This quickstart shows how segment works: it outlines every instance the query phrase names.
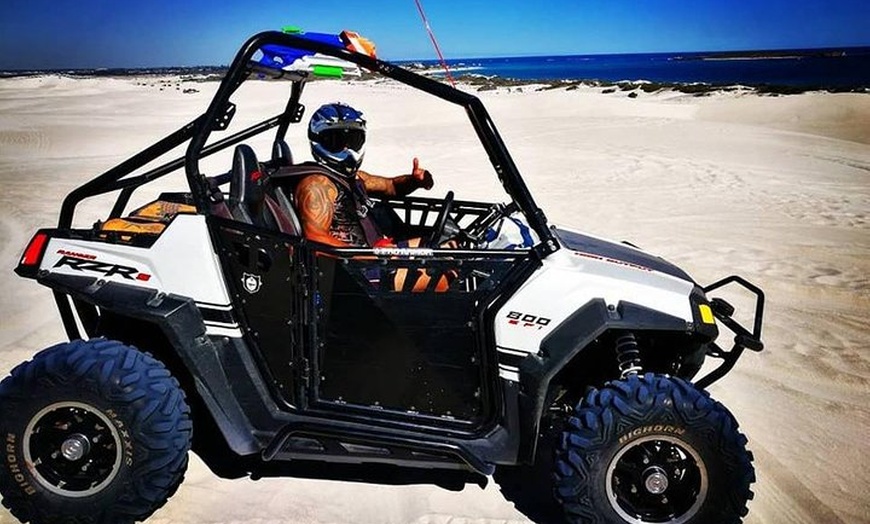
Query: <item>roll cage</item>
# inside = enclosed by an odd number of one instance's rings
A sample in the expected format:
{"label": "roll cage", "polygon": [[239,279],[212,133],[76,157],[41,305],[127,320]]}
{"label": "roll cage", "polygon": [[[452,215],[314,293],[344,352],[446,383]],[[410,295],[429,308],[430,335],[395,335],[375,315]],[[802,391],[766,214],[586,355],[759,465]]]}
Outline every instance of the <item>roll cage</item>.
{"label": "roll cage", "polygon": [[[239,50],[205,113],[186,125],[118,165],[72,191],[63,202],[58,223],[59,228],[71,228],[76,206],[85,198],[121,190],[108,218],[120,218],[136,188],[184,167],[193,202],[199,214],[208,214],[214,199],[209,180],[200,172],[199,165],[201,159],[238,144],[249,138],[277,127],[276,139],[283,139],[291,123],[300,123],[304,109],[300,101],[305,84],[310,78],[305,71],[286,71],[265,66],[251,59],[265,46],[277,46],[317,53],[349,62],[463,107],[505,190],[541,240],[533,250],[542,258],[558,249],[558,244],[548,226],[545,215],[535,202],[485,108],[478,98],[440,82],[412,72],[390,63],[340,47],[294,34],[271,31],[254,35]],[[289,98],[283,112],[211,144],[207,144],[212,131],[227,129],[237,107],[229,99],[251,74],[288,79],[292,82]],[[129,175],[185,142],[189,142],[184,157],[175,159],[135,176]]]}
{"label": "roll cage", "polygon": [[[476,471],[491,472],[491,463],[515,460],[520,433],[504,429],[517,427],[516,388],[500,389],[493,328],[495,312],[558,245],[542,211],[537,207],[484,107],[476,97],[391,64],[336,46],[285,33],[265,32],[248,39],[234,59],[205,113],[142,151],[72,191],[63,202],[57,233],[93,238],[89,231],[71,230],[77,204],[88,197],[120,191],[108,218],[121,218],[137,188],[184,168],[191,192],[182,199],[208,218],[209,231],[230,293],[234,317],[245,337],[224,342],[257,367],[260,374],[250,379],[263,406],[282,406],[271,416],[248,422],[245,409],[238,419],[217,422],[236,452],[258,450],[254,435],[273,435],[266,457],[279,457],[286,440],[282,427],[296,416],[311,416],[328,427],[339,412],[349,425],[376,423],[385,441],[395,442],[394,430],[411,427],[452,440],[448,446]],[[275,141],[283,140],[290,125],[301,121],[304,109],[300,101],[309,73],[266,67],[253,58],[265,46],[283,46],[342,59],[463,107],[512,203],[504,205],[456,201],[455,220],[477,223],[494,209],[522,212],[540,240],[531,250],[434,249],[399,257],[386,250],[331,248],[292,235],[217,215],[213,210],[222,196],[216,187],[229,181],[232,172],[208,177],[200,171],[200,160],[275,128]],[[375,383],[355,372],[357,352],[349,351],[350,343],[361,340],[378,318],[365,317],[363,325],[348,328],[337,323],[347,305],[382,316],[380,332],[389,351],[371,351],[394,376],[404,376],[410,358],[438,371],[410,376],[429,385],[413,397],[388,396],[384,405],[367,406]],[[128,316],[154,323],[173,336],[172,343],[181,353],[201,355],[202,351],[186,347],[193,341],[206,347],[212,342],[197,335],[203,322],[188,327],[176,313],[122,309],[130,303],[142,304],[137,296],[119,304],[95,301],[86,291],[51,284],[69,339],[81,338],[73,307],[90,335],[97,310],[104,303]],[[237,110],[230,97],[251,74],[290,80],[289,97],[282,112],[219,140],[208,141],[212,132],[227,129]],[[458,275],[449,291],[434,295],[383,286],[395,277],[381,266],[389,260],[389,266],[415,274],[424,267],[434,286],[448,270]],[[429,333],[429,324],[406,336],[387,325],[410,311],[438,312],[438,329],[455,337],[448,352]],[[388,202],[407,225],[426,231],[428,216],[447,206],[435,199],[405,198]],[[272,270],[263,270],[263,291],[252,298],[240,286],[247,273],[252,273],[264,253]],[[200,394],[214,403],[213,413],[236,404],[222,384],[208,384]],[[187,143],[185,155],[151,168],[151,163]],[[446,384],[440,370],[462,368],[464,375]],[[329,301],[329,296],[357,297],[357,304],[350,299]],[[189,300],[185,308],[196,318],[196,306]],[[390,354],[403,354],[406,360],[389,361]],[[458,409],[472,402],[475,409],[465,412]],[[358,304],[368,297],[379,305]],[[451,392],[444,398],[433,395],[437,391]],[[286,307],[277,313],[275,303]],[[288,354],[294,365],[286,367]],[[501,442],[493,448],[490,438]]]}

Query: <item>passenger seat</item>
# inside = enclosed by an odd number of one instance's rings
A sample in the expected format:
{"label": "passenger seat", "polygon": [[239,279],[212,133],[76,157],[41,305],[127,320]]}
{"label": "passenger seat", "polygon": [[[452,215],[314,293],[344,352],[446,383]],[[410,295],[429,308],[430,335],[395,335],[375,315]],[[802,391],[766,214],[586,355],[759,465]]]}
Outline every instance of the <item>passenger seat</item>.
{"label": "passenger seat", "polygon": [[293,156],[288,144],[282,139],[277,139],[273,142],[272,153],[272,163],[274,168],[289,166],[293,164]]}
{"label": "passenger seat", "polygon": [[[290,228],[294,231],[289,234],[302,235],[302,228],[296,211],[292,201],[285,192],[284,188],[276,184],[268,184],[268,191],[283,211],[290,224]],[[276,170],[282,167],[293,166],[293,157],[289,146],[284,139],[277,139],[273,142],[272,153],[272,167]]]}

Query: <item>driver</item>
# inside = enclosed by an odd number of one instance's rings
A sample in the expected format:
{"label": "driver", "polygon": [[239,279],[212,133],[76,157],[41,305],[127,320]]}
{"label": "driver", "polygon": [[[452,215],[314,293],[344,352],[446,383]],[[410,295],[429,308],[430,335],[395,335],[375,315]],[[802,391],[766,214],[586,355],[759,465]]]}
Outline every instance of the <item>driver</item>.
{"label": "driver", "polygon": [[[361,112],[342,102],[322,105],[313,115],[309,123],[308,134],[314,159],[338,174],[334,179],[322,174],[308,175],[296,185],[295,198],[304,237],[328,245],[342,247],[392,247],[397,244],[377,232],[373,219],[366,219],[371,207],[368,195],[385,196],[405,196],[420,188],[428,190],[434,185],[432,175],[420,166],[417,158],[413,158],[412,173],[391,178],[376,176],[359,169],[365,150],[366,120]],[[419,245],[419,238],[402,243],[402,247]]]}

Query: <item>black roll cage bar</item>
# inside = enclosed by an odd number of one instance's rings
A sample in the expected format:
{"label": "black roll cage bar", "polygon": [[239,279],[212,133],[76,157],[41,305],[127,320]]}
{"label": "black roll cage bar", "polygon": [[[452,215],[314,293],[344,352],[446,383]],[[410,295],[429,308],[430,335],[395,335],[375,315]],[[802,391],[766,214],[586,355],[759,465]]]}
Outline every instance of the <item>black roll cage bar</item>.
{"label": "black roll cage bar", "polygon": [[[255,53],[265,45],[289,46],[342,59],[465,108],[471,122],[505,190],[517,205],[541,240],[536,249],[539,256],[543,257],[557,250],[558,244],[548,226],[545,215],[535,202],[485,108],[479,98],[440,82],[417,74],[392,64],[368,56],[292,34],[270,31],[254,35],[239,50],[205,113],[191,122],[116,166],[72,191],[63,202],[58,223],[58,228],[70,228],[77,204],[86,198],[119,190],[120,194],[109,216],[115,219],[122,214],[132,194],[138,187],[184,167],[194,203],[199,214],[207,214],[211,207],[213,195],[209,182],[199,171],[199,160],[274,127],[278,127],[276,137],[282,140],[290,124],[300,121],[304,108],[299,102],[304,85],[308,78],[308,73],[276,70],[250,62]],[[230,102],[230,97],[252,72],[278,78],[289,78],[292,82],[291,92],[284,112],[207,146],[207,141],[212,131],[226,128],[235,113],[235,105]],[[189,140],[185,155],[134,177],[126,178],[131,173]]]}

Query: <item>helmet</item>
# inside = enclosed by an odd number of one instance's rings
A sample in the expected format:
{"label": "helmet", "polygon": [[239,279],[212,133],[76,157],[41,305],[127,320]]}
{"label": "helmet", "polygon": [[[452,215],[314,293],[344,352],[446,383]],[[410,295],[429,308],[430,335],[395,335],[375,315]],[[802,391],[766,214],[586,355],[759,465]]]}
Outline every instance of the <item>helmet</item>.
{"label": "helmet", "polygon": [[354,176],[363,159],[365,146],[366,122],[362,113],[344,103],[334,103],[321,106],[312,116],[309,123],[308,134],[311,146],[312,154],[315,160],[349,177]]}

